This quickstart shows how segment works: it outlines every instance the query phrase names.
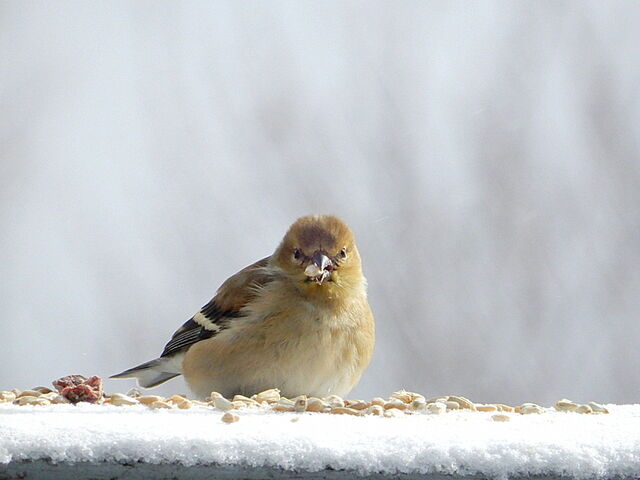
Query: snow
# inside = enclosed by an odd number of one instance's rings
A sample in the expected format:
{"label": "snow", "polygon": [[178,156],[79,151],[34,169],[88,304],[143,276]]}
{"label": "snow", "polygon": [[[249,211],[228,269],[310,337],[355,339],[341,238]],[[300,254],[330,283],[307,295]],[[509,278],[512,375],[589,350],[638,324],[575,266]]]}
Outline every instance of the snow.
{"label": "snow", "polygon": [[440,415],[418,414],[389,418],[370,416],[361,417],[312,413],[276,413],[271,411],[246,409],[238,411],[241,420],[230,425],[221,421],[222,411],[206,407],[197,407],[190,410],[151,410],[141,405],[123,407],[83,404],[76,405],[26,406],[0,404],[0,464],[46,459],[55,462],[145,462],[153,464],[178,463],[187,466],[213,464],[276,468],[312,472],[326,469],[351,470],[362,474],[383,473],[439,473],[463,475],[474,474],[500,479],[515,475],[561,475],[584,479],[639,476],[640,472],[640,405],[607,406],[611,414],[585,415],[548,410],[542,414],[508,414],[510,422],[496,422],[491,419],[492,413],[456,411]]}

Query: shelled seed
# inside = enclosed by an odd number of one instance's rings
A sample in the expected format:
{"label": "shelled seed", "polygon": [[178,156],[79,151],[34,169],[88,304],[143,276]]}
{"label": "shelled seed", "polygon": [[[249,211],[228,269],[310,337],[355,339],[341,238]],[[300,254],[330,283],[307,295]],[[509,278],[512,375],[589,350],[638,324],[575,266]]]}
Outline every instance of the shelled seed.
{"label": "shelled seed", "polygon": [[229,423],[227,424],[238,422],[240,418],[239,416],[235,414],[230,412],[227,412],[222,415],[221,420],[225,423]]}
{"label": "shelled seed", "polygon": [[37,397],[41,396],[42,393],[38,391],[34,390],[24,390],[26,391],[22,391],[19,395],[16,396],[19,398],[28,396]]}
{"label": "shelled seed", "polygon": [[473,403],[469,400],[464,397],[458,396],[449,396],[447,401],[453,401],[455,402],[463,409],[475,410],[475,407]]}
{"label": "shelled seed", "polygon": [[252,399],[248,399],[242,402],[245,403],[246,406],[255,408],[259,408],[263,406],[265,404],[262,404]]}
{"label": "shelled seed", "polygon": [[345,407],[336,407],[331,409],[330,413],[333,414],[343,414],[350,415],[359,416],[363,414],[362,412],[351,408]]}
{"label": "shelled seed", "polygon": [[390,399],[394,399],[399,400],[404,403],[411,403],[414,399],[413,395],[415,395],[410,392],[405,391],[407,390],[402,390],[395,392],[391,395]]}
{"label": "shelled seed", "polygon": [[262,402],[273,403],[277,402],[280,398],[280,391],[277,389],[270,389],[261,392],[255,395],[253,399],[260,403]]}
{"label": "shelled seed", "polygon": [[382,406],[378,405],[371,405],[364,413],[376,416],[383,416],[384,412],[384,410]]}
{"label": "shelled seed", "polygon": [[558,401],[557,401],[554,406],[556,410],[561,411],[575,411],[578,407],[579,405],[567,399],[562,399]]}
{"label": "shelled seed", "polygon": [[385,410],[392,409],[406,410],[409,406],[407,404],[401,401],[396,399],[393,399],[388,402],[387,401],[383,407]]}
{"label": "shelled seed", "polygon": [[220,398],[224,396],[218,392],[214,391],[212,391],[209,396],[205,398],[205,401],[212,403],[214,402],[216,398]]}
{"label": "shelled seed", "polygon": [[42,386],[37,386],[39,387],[34,387],[32,390],[40,392],[42,394],[55,393],[53,390],[48,387]]}
{"label": "shelled seed", "polygon": [[175,394],[165,400],[168,402],[172,402],[170,403],[178,404],[186,400],[186,397],[181,395]]}
{"label": "shelled seed", "polygon": [[14,404],[19,405],[33,405],[40,404],[42,404],[37,402],[41,401],[46,401],[48,405],[50,403],[49,401],[45,399],[39,399],[38,397],[29,395],[24,395],[26,396],[20,396],[13,401]]}
{"label": "shelled seed", "polygon": [[312,397],[307,400],[307,406],[306,410],[310,412],[322,412],[325,410],[330,408],[328,404],[320,399],[315,397]]}
{"label": "shelled seed", "polygon": [[218,396],[213,399],[211,403],[218,409],[224,411],[228,411],[233,409],[234,407],[233,403],[225,398],[221,396]]}
{"label": "shelled seed", "polygon": [[391,418],[399,417],[404,416],[404,412],[403,411],[399,409],[393,408],[394,409],[389,409],[384,411],[384,417]]}
{"label": "shelled seed", "polygon": [[162,401],[164,401],[164,398],[160,396],[154,395],[145,395],[137,398],[138,402],[145,405],[149,405],[155,402]]}
{"label": "shelled seed", "polygon": [[131,388],[126,394],[127,396],[135,398],[142,396],[142,395],[139,389],[137,388]]}
{"label": "shelled seed", "polygon": [[441,402],[434,402],[432,403],[428,403],[426,407],[427,412],[431,414],[442,414],[446,412],[447,410],[447,406],[445,403]]}
{"label": "shelled seed", "polygon": [[0,403],[7,402],[12,402],[16,399],[16,395],[14,392],[10,391],[0,391]]}
{"label": "shelled seed", "polygon": [[600,413],[607,414],[610,412],[604,406],[595,402],[589,402],[588,404],[592,409],[594,413]]}
{"label": "shelled seed", "polygon": [[476,411],[483,412],[493,412],[498,411],[498,410],[497,406],[493,405],[475,405],[475,407]]}
{"label": "shelled seed", "polygon": [[356,401],[350,402],[346,402],[345,406],[357,410],[363,410],[367,409],[370,405],[371,404],[362,400],[358,400]]}
{"label": "shelled seed", "polygon": [[59,394],[54,395],[50,400],[51,404],[67,404],[71,403],[67,398]]}
{"label": "shelled seed", "polygon": [[419,412],[422,412],[426,410],[427,404],[424,398],[416,398],[416,399],[412,401],[411,406],[412,409]]}
{"label": "shelled seed", "polygon": [[295,406],[294,402],[286,398],[283,397],[278,400],[278,402],[273,406],[273,410],[280,412],[289,412],[294,411]]}
{"label": "shelled seed", "polygon": [[295,401],[294,406],[294,411],[299,412],[305,412],[307,408],[308,401],[306,397],[300,397]]}
{"label": "shelled seed", "polygon": [[494,404],[497,408],[498,411],[503,412],[509,412],[511,413],[515,411],[514,407],[508,406],[510,405],[500,404]]}
{"label": "shelled seed", "polygon": [[243,395],[237,394],[233,397],[232,401],[253,402],[255,402],[256,401],[252,399]]}
{"label": "shelled seed", "polygon": [[331,396],[324,397],[323,400],[327,403],[333,408],[339,407],[343,407],[345,406],[345,402],[344,401],[340,396],[336,395],[329,395]]}
{"label": "shelled seed", "polygon": [[113,393],[109,400],[112,405],[120,406],[129,405],[134,405],[140,402],[136,399],[127,395],[122,394],[118,393]]}
{"label": "shelled seed", "polygon": [[532,403],[523,403],[519,408],[519,413],[524,414],[540,414],[544,412],[544,409],[540,406],[536,404]]}
{"label": "shelled seed", "polygon": [[448,401],[445,402],[446,409],[449,411],[450,410],[458,410],[460,409],[460,405],[457,402],[448,400]]}
{"label": "shelled seed", "polygon": [[575,410],[576,413],[584,414],[588,414],[593,413],[593,409],[588,405],[579,405]]}
{"label": "shelled seed", "polygon": [[510,421],[510,417],[508,415],[502,414],[494,414],[496,415],[492,415],[491,418],[494,421],[501,422],[505,422]]}

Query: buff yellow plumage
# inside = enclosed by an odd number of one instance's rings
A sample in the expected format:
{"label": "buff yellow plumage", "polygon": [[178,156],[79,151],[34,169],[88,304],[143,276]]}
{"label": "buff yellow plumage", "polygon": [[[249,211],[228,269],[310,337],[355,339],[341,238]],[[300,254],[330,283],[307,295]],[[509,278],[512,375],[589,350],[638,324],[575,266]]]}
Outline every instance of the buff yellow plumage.
{"label": "buff yellow plumage", "polygon": [[136,378],[142,387],[153,387],[182,373],[195,394],[203,398],[215,390],[228,397],[238,394],[249,395],[274,387],[290,398],[303,394],[323,397],[330,394],[345,395],[356,385],[370,361],[374,344],[374,319],[367,300],[366,283],[353,234],[344,222],[334,216],[314,215],[300,218],[292,224],[274,254],[245,268],[225,281],[213,299],[179,329],[174,334],[159,358],[120,373],[111,378]]}

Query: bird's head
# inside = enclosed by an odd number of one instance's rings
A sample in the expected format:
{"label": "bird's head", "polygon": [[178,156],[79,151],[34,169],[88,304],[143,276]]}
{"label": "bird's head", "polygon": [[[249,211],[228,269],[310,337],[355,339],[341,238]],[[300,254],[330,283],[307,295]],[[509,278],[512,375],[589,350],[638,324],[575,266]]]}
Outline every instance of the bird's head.
{"label": "bird's head", "polygon": [[356,247],[353,234],[347,225],[337,217],[328,215],[313,215],[300,218],[292,224],[274,255],[276,265],[292,278],[301,289],[312,293],[337,294],[343,290],[364,285],[364,277],[362,276],[360,256]]}

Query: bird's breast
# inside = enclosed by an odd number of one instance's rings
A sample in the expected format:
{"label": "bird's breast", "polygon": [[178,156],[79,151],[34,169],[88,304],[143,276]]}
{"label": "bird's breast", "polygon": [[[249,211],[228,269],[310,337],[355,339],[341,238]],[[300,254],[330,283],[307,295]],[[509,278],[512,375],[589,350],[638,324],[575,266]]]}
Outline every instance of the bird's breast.
{"label": "bird's breast", "polygon": [[358,379],[364,367],[359,359],[362,353],[357,349],[359,331],[349,312],[334,312],[315,308],[307,304],[298,307],[247,316],[237,320],[236,325],[210,339],[197,343],[187,352],[183,366],[185,377],[195,392],[204,396],[215,390],[228,396],[236,393],[251,394],[273,387],[279,388],[285,396],[296,396],[302,394],[321,396],[332,394],[345,395]]}

